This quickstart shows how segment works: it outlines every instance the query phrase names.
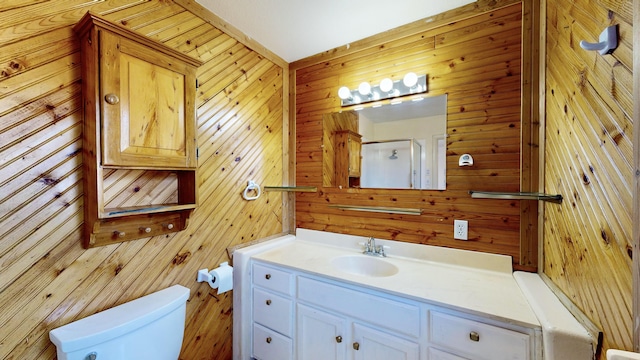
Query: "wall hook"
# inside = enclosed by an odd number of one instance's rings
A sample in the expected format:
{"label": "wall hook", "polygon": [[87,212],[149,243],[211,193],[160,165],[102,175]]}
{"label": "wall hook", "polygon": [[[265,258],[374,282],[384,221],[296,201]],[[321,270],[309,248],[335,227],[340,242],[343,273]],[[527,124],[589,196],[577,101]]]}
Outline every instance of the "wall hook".
{"label": "wall hook", "polygon": [[586,50],[595,50],[599,51],[603,55],[610,54],[617,48],[618,44],[618,36],[617,25],[613,25],[604,29],[600,35],[598,43],[590,43],[583,40],[579,43],[581,47]]}

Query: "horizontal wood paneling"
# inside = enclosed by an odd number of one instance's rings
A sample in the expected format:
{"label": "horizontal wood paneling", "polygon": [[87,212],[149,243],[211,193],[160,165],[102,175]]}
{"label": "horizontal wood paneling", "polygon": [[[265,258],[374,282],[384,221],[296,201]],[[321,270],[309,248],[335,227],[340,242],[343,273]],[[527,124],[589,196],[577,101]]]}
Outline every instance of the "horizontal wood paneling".
{"label": "horizontal wood paneling", "polygon": [[[43,1],[10,0],[0,4],[0,181],[0,320],[3,326],[0,336],[0,359],[55,359],[55,348],[48,338],[49,330],[88,315],[175,284],[191,288],[182,359],[231,359],[231,331],[232,303],[230,293],[219,295],[207,285],[194,282],[199,268],[212,268],[228,259],[226,248],[281,232],[287,225],[282,193],[265,193],[256,201],[244,201],[241,195],[249,178],[263,185],[280,185],[284,177],[283,157],[284,125],[287,103],[283,97],[288,81],[286,63],[251,42],[225,32],[224,23],[190,0],[113,0],[99,1],[77,0]],[[197,180],[199,185],[199,207],[194,211],[186,231],[86,250],[82,248],[81,229],[83,223],[82,154],[82,110],[79,44],[71,28],[88,9],[203,61],[204,65],[198,69],[197,120],[200,154]],[[107,175],[107,197],[113,203],[134,202],[141,197],[153,195],[161,202],[173,199],[176,181],[151,177],[152,172],[116,171]],[[135,183],[154,184],[154,194],[126,192]]]}
{"label": "horizontal wood paneling", "polygon": [[[546,102],[545,187],[547,192],[564,194],[566,200],[561,206],[545,205],[544,234],[544,273],[605,333],[601,360],[607,348],[632,349],[632,302],[633,296],[631,266],[632,250],[633,204],[632,190],[633,186],[632,97],[632,21],[629,11],[633,1],[572,1],[560,0],[546,3]],[[597,52],[584,51],[578,46],[579,40],[596,41],[601,31],[610,24],[619,24],[620,44],[612,55],[601,56]]]}
{"label": "horizontal wood paneling", "polygon": [[[468,190],[519,191],[521,178],[521,94],[522,8],[521,3],[479,11],[487,3],[481,2],[463,17],[458,9],[450,16],[460,16],[459,20],[436,26],[426,21],[414,26],[411,33],[407,27],[353,44],[355,50],[344,53],[338,50],[293,63],[290,70],[296,70],[296,166],[297,184],[319,186],[319,193],[301,193],[296,195],[296,225],[300,227],[502,254],[512,256],[517,267],[520,262],[520,201],[471,199]],[[398,80],[408,71],[428,74],[429,95],[447,94],[447,191],[348,189],[323,186],[323,134],[322,115],[340,110],[337,89],[344,85],[354,89],[362,81],[376,83],[387,76]],[[415,208],[423,209],[421,216],[366,213],[328,208],[332,204]],[[469,241],[463,242],[453,239],[453,219],[469,220]],[[474,167],[458,168],[458,157],[465,153],[471,153],[475,159]]]}

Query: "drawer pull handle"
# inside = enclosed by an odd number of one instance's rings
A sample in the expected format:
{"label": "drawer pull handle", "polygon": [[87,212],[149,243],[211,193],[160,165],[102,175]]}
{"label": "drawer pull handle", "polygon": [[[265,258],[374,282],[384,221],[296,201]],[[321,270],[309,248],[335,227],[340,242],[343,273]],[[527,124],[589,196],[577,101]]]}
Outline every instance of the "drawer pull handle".
{"label": "drawer pull handle", "polygon": [[357,351],[358,349],[359,351],[360,344],[358,342],[354,342],[353,345],[353,349]]}
{"label": "drawer pull handle", "polygon": [[272,342],[272,338],[271,337],[267,337],[266,340],[267,343],[271,343]]}
{"label": "drawer pull handle", "polygon": [[119,103],[119,99],[117,95],[111,93],[106,95],[105,96],[105,100],[108,104],[113,105],[117,104]]}
{"label": "drawer pull handle", "polygon": [[149,227],[140,227],[139,230],[142,232],[149,233],[153,230]]}
{"label": "drawer pull handle", "polygon": [[475,342],[478,342],[480,339],[480,335],[476,332],[474,331],[469,334],[470,341],[471,340]]}
{"label": "drawer pull handle", "polygon": [[122,231],[114,231],[113,233],[115,237],[122,238],[124,238],[126,235],[126,233]]}
{"label": "drawer pull handle", "polygon": [[271,277],[271,274],[266,274],[265,277],[268,281]]}
{"label": "drawer pull handle", "polygon": [[266,304],[267,306],[271,305],[271,301],[272,302],[269,298],[267,301],[266,299]]}
{"label": "drawer pull handle", "polygon": [[336,336],[336,342],[338,343],[342,343],[342,336]]}

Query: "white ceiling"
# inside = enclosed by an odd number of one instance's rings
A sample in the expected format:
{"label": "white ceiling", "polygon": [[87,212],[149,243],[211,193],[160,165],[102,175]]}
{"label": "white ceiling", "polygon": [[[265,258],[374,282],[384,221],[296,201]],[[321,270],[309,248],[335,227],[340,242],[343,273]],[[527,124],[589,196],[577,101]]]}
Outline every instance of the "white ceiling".
{"label": "white ceiling", "polygon": [[453,9],[475,1],[475,0],[301,0],[196,0],[202,5],[286,61],[291,62],[360,40],[396,27]]}

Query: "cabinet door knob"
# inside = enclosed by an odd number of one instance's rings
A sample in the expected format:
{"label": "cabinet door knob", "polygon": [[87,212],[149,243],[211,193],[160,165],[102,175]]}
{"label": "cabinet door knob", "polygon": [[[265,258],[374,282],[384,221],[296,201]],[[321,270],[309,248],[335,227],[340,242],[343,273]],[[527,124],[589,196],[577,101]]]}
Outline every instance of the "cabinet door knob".
{"label": "cabinet door knob", "polygon": [[471,340],[475,342],[478,342],[480,338],[480,336],[477,332],[473,331],[469,334],[470,341]]}
{"label": "cabinet door knob", "polygon": [[175,226],[171,223],[167,223],[169,224],[162,224],[163,227],[169,230],[173,229],[174,227]]}
{"label": "cabinet door knob", "polygon": [[269,305],[267,306],[271,305],[271,302],[273,302],[269,299],[267,300],[266,301],[266,305]]}
{"label": "cabinet door knob", "polygon": [[353,349],[355,350],[359,350],[360,344],[358,342],[354,342],[353,345]]}
{"label": "cabinet door knob", "polygon": [[126,233],[122,231],[114,231],[114,236],[121,238],[125,237],[126,235]]}
{"label": "cabinet door knob", "polygon": [[265,277],[267,280],[271,278],[271,274],[266,274]]}
{"label": "cabinet door knob", "polygon": [[150,233],[152,229],[149,227],[140,227],[139,230],[146,233]]}
{"label": "cabinet door knob", "polygon": [[271,343],[272,339],[271,337],[267,337],[266,340],[267,343]]}
{"label": "cabinet door knob", "polygon": [[112,93],[105,95],[105,100],[108,104],[113,105],[118,104],[119,102],[119,97],[116,95]]}
{"label": "cabinet door knob", "polygon": [[342,336],[336,336],[336,341],[337,343],[341,343],[343,339],[342,340]]}

